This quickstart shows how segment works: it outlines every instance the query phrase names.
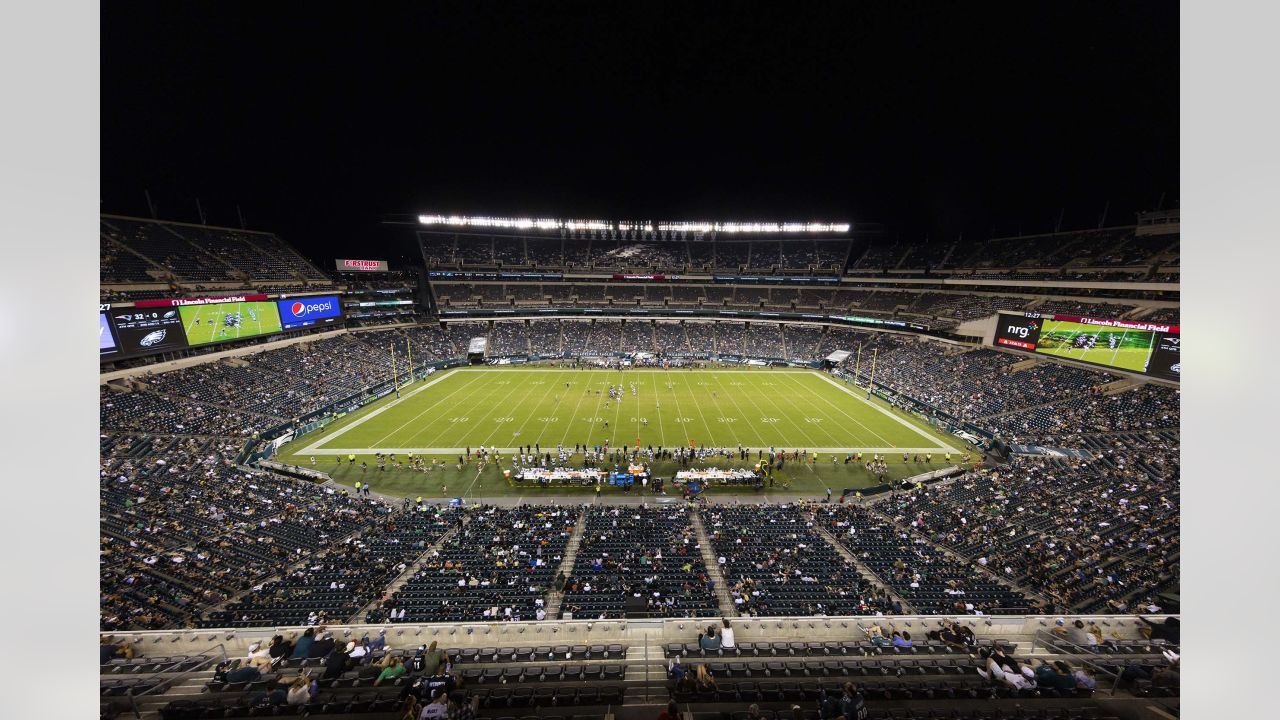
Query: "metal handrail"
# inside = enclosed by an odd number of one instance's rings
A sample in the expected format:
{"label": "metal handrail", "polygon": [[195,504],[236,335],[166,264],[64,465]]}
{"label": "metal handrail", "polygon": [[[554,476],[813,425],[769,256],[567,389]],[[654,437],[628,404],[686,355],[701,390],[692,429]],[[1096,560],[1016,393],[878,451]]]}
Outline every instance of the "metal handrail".
{"label": "metal handrail", "polygon": [[[195,654],[196,657],[201,657],[212,651],[218,650],[220,654],[207,657],[198,664],[184,671],[180,671],[176,676],[168,678],[152,687],[139,693],[134,693],[131,687],[126,694],[130,701],[131,707],[136,719],[141,717],[140,710],[137,704],[137,699],[158,692],[166,692],[171,689],[174,683],[184,679],[188,676],[206,669],[210,661],[222,662],[227,660],[226,648],[224,643],[219,643]],[[169,672],[169,668],[162,668],[145,677],[157,676]],[[172,667],[179,666],[191,660],[189,655],[186,659],[173,663]]]}
{"label": "metal handrail", "polygon": [[[1118,689],[1119,682],[1121,678],[1119,674],[1109,671],[1094,661],[1098,654],[1085,647],[1079,646],[1056,635],[1048,630],[1037,630],[1033,637],[1031,648],[1034,652],[1035,644],[1038,640],[1044,647],[1078,662],[1093,669],[1095,673],[1099,673],[1113,679],[1109,694],[1114,697]],[[1064,651],[1064,646],[1071,649]]]}

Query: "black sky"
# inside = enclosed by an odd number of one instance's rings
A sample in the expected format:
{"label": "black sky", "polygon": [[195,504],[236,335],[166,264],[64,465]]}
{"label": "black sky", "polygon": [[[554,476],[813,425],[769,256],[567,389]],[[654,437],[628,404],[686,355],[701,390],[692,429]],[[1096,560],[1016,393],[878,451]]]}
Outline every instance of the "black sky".
{"label": "black sky", "polygon": [[1165,206],[1176,205],[1178,185],[1178,6],[1168,3],[706,3],[684,2],[470,2],[391,11],[379,3],[109,3],[102,6],[102,211],[146,215],[143,188],[151,190],[162,218],[193,221],[199,196],[211,224],[235,225],[239,203],[251,228],[275,231],[316,259],[401,253],[376,223],[382,214],[436,211],[476,214],[645,219],[822,219],[884,222],[905,239],[973,237],[1048,230],[1065,207],[1064,227],[1094,226],[1107,200],[1112,224],[1126,222],[1166,193]]}

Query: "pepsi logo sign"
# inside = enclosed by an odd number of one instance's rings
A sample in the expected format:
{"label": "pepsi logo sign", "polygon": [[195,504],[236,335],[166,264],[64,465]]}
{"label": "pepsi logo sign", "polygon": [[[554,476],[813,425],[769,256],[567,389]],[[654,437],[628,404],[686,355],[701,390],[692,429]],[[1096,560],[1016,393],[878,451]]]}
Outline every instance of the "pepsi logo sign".
{"label": "pepsi logo sign", "polygon": [[328,301],[317,303],[304,303],[296,300],[290,307],[291,314],[295,317],[302,317],[310,313],[319,312],[327,312],[333,310],[333,305],[332,301]]}

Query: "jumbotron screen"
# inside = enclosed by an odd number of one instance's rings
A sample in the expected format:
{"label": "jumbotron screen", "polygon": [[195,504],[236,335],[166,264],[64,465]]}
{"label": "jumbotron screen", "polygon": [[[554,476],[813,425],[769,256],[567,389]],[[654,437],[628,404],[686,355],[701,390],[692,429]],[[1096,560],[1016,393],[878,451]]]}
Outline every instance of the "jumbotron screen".
{"label": "jumbotron screen", "polygon": [[223,342],[281,332],[282,325],[276,301],[248,301],[243,302],[185,305],[179,308],[187,342],[192,346]]}
{"label": "jumbotron screen", "polygon": [[[107,310],[107,325],[115,328],[118,352],[122,356],[131,357],[187,348],[187,342],[182,331],[182,321],[176,308],[112,307]],[[111,353],[104,353],[100,334],[100,356],[111,357]],[[100,316],[100,331],[102,327],[102,320]]]}
{"label": "jumbotron screen", "polygon": [[995,345],[1097,365],[1176,381],[1180,379],[1180,326],[1157,323],[1035,313],[1013,314],[999,313],[994,341]]}

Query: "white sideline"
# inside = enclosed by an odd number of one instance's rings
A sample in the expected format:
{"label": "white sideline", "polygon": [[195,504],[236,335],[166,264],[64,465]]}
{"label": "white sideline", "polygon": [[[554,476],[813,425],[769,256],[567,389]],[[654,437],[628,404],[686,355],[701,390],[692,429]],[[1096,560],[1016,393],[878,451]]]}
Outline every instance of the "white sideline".
{"label": "white sideline", "polygon": [[875,409],[886,416],[928,440],[940,443],[944,451],[948,450],[957,454],[963,452],[951,446],[941,442],[941,440],[926,433],[918,427],[895,415],[884,408],[870,401],[849,389],[845,384],[835,381],[825,374],[814,371],[814,374],[820,377],[829,383]]}
{"label": "white sideline", "polygon": [[436,374],[440,376],[409,392],[404,394],[399,398],[359,418],[335,432],[331,434],[319,433],[319,438],[311,445],[296,452],[299,453],[324,454],[333,454],[322,451],[318,446],[322,443],[330,441],[341,436],[350,430],[362,424],[432,386],[450,375],[455,371],[447,370]]}

